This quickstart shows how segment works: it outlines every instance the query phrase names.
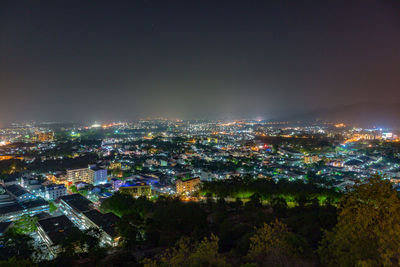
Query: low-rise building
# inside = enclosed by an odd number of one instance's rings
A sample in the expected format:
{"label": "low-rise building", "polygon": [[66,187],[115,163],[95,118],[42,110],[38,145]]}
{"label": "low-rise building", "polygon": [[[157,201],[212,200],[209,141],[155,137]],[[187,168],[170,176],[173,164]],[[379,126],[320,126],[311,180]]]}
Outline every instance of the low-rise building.
{"label": "low-rise building", "polygon": [[49,208],[49,206],[48,202],[42,199],[38,198],[39,199],[17,203],[19,202],[15,202],[12,204],[8,204],[10,205],[0,207],[0,222],[9,221],[13,221],[18,220],[21,216],[26,215],[33,216],[43,212],[48,212]]}
{"label": "low-rise building", "polygon": [[8,193],[18,201],[25,201],[30,200],[35,198],[35,196],[30,193],[25,189],[19,185],[14,184],[6,187],[5,188]]}
{"label": "low-rise building", "polygon": [[60,249],[59,245],[61,241],[72,233],[73,225],[71,221],[64,215],[62,215],[57,217],[53,217],[41,220],[38,221],[37,225],[38,231],[37,229],[38,234],[47,246],[48,246],[49,250],[53,256],[56,256]]}
{"label": "low-rise building", "polygon": [[27,190],[32,193],[34,193],[34,191],[38,191],[42,186],[39,180],[25,177],[22,177],[20,183],[21,186]]}
{"label": "low-rise building", "polygon": [[106,213],[104,214],[94,209],[88,211],[83,213],[84,217],[83,218],[83,223],[87,229],[92,227],[100,229],[102,234],[101,237],[102,241],[107,244],[113,246],[117,245],[120,238],[115,228],[117,223],[121,220],[117,216],[112,213]]}
{"label": "low-rise building", "polygon": [[84,217],[83,213],[92,209],[93,205],[92,202],[83,196],[79,194],[72,194],[70,195],[66,195],[59,198],[58,200],[60,210],[69,218],[81,229],[83,228],[82,222],[84,218]]}
{"label": "low-rise building", "polygon": [[124,184],[124,182],[116,178],[113,178],[111,179],[112,189],[116,191],[117,190],[119,190],[120,186]]}
{"label": "low-rise building", "polygon": [[126,182],[126,183],[120,186],[119,191],[122,193],[128,194],[134,196],[134,197],[145,196],[151,196],[151,186],[143,182]]}
{"label": "low-rise building", "polygon": [[55,184],[51,185],[45,186],[42,188],[41,195],[47,200],[55,200],[62,196],[63,196],[67,194],[67,190],[65,186],[66,185],[60,184],[57,185]]}

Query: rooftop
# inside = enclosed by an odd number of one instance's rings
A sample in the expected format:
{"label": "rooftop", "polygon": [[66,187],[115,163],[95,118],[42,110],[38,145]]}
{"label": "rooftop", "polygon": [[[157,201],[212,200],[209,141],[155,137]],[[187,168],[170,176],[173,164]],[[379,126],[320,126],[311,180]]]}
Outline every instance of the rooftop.
{"label": "rooftop", "polygon": [[13,222],[0,222],[0,235],[7,231],[7,230],[12,223]]}
{"label": "rooftop", "polygon": [[100,228],[112,237],[115,237],[117,234],[115,230],[115,228],[116,224],[120,221],[119,217],[118,217],[112,213],[108,213],[104,214],[96,210],[91,210],[87,212],[84,212],[84,215]]}
{"label": "rooftop", "polygon": [[16,197],[19,197],[25,194],[29,194],[29,192],[27,191],[22,187],[18,185],[13,184],[15,185],[12,185],[8,186],[7,185],[6,190],[12,194]]}
{"label": "rooftop", "polygon": [[0,208],[0,216],[6,214],[21,211],[30,209],[34,209],[34,208],[43,206],[48,205],[48,202],[42,199],[37,199],[35,200],[29,201],[22,203],[13,203],[13,204],[1,207]]}
{"label": "rooftop", "polygon": [[54,244],[59,244],[62,239],[66,237],[71,233],[73,226],[72,222],[64,215],[62,215],[58,217],[53,217],[46,219],[45,219],[38,221],[38,223],[43,230],[53,243]]}
{"label": "rooftop", "polygon": [[148,184],[144,182],[136,182],[132,181],[128,181],[126,182],[122,185],[120,186],[123,187],[127,187],[142,186],[147,186]]}
{"label": "rooftop", "polygon": [[60,199],[61,200],[65,202],[74,209],[80,212],[83,212],[88,211],[92,208],[90,207],[91,205],[93,203],[86,198],[79,194],[72,194],[70,195],[61,196]]}

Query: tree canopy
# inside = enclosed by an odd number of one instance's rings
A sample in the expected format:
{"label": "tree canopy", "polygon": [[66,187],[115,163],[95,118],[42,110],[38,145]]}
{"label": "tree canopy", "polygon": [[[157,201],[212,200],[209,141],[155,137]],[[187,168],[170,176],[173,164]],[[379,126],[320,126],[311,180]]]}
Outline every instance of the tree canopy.
{"label": "tree canopy", "polygon": [[356,185],[352,191],[343,196],[340,202],[338,220],[336,227],[331,231],[327,231],[318,252],[324,265],[329,266],[396,266],[400,265],[400,200],[397,192],[392,187],[390,181],[382,179],[378,177],[373,177],[366,183]]}
{"label": "tree canopy", "polygon": [[197,243],[193,243],[189,238],[185,237],[181,238],[176,244],[173,248],[169,249],[157,260],[145,259],[143,263],[144,263],[144,267],[169,266],[174,267],[179,267],[192,266],[196,267],[207,266],[220,266],[218,267],[230,266],[226,261],[224,257],[218,251],[218,244],[219,238],[212,234],[210,238],[204,238],[201,242]]}

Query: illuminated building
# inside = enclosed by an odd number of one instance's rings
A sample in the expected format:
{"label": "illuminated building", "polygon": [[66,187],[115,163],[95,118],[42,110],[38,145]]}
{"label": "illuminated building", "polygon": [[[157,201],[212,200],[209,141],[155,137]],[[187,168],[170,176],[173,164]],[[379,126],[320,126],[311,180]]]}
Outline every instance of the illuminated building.
{"label": "illuminated building", "polygon": [[57,199],[62,196],[66,195],[67,193],[66,187],[62,184],[58,185],[50,185],[46,186],[42,189],[41,194],[46,200],[53,200]]}
{"label": "illuminated building", "polygon": [[79,181],[83,181],[88,183],[92,183],[93,179],[93,172],[91,169],[87,168],[83,168],[79,169],[73,169],[67,170],[67,179],[70,183],[74,184]]}
{"label": "illuminated building", "polygon": [[307,164],[311,164],[319,161],[319,157],[316,155],[308,155],[304,157],[304,163]]}
{"label": "illuminated building", "polygon": [[208,143],[218,143],[218,139],[214,137],[208,137],[207,139]]}
{"label": "illuminated building", "polygon": [[95,185],[97,185],[107,183],[107,169],[100,168],[96,166],[91,166],[90,169],[93,173],[93,179],[91,183]]}
{"label": "illuminated building", "polygon": [[90,201],[86,198],[79,194],[73,194],[69,195],[65,195],[59,198],[59,203],[61,208],[63,208],[66,212],[68,214],[73,216],[77,219],[82,220],[83,218],[83,213],[92,209],[92,202]]}
{"label": "illuminated building", "polygon": [[119,187],[119,190],[121,193],[128,194],[134,197],[145,196],[151,196],[151,186],[143,182],[130,183],[128,182]]}
{"label": "illuminated building", "polygon": [[80,181],[86,182],[86,183],[95,185],[102,184],[107,182],[107,170],[105,169],[99,168],[95,166],[90,166],[89,168],[73,169],[67,170],[67,181],[70,183],[74,184]]}
{"label": "illuminated building", "polygon": [[393,133],[391,132],[384,132],[386,133],[382,133],[382,138],[385,139],[392,139],[393,137]]}
{"label": "illuminated building", "polygon": [[100,124],[96,122],[89,127],[94,128],[100,128],[101,126],[101,124]]}
{"label": "illuminated building", "polygon": [[68,186],[68,182],[66,174],[65,174],[60,173],[55,175],[51,174],[48,174],[46,177],[47,179],[53,183],[58,184],[65,184],[63,185]]}
{"label": "illuminated building", "polygon": [[110,164],[108,168],[111,170],[117,169],[121,169],[122,167],[121,162],[114,162],[110,163]]}
{"label": "illuminated building", "polygon": [[33,216],[43,212],[48,212],[49,208],[49,206],[48,202],[42,199],[34,199],[36,200],[21,202],[20,203],[14,202],[14,203],[3,206],[0,207],[0,222],[9,221],[13,221],[18,220],[21,216],[26,215]]}
{"label": "illuminated building", "polygon": [[37,141],[42,142],[50,142],[54,141],[54,133],[52,132],[38,132],[36,135]]}
{"label": "illuminated building", "polygon": [[119,190],[120,186],[124,184],[124,182],[116,178],[112,178],[110,182],[111,182],[113,190]]}
{"label": "illuminated building", "polygon": [[334,127],[339,128],[343,128],[347,126],[343,123],[339,123],[334,125],[336,126]]}
{"label": "illuminated building", "polygon": [[34,199],[35,197],[25,189],[19,185],[10,185],[5,188],[8,193],[18,201],[25,201],[30,199]]}
{"label": "illuminated building", "polygon": [[15,159],[22,160],[25,158],[18,156],[4,155],[0,155],[0,161],[4,160],[8,160]]}
{"label": "illuminated building", "polygon": [[44,242],[53,256],[57,255],[60,249],[59,245],[62,240],[70,235],[74,226],[72,222],[64,215],[60,215],[62,216],[47,218],[48,219],[39,220],[37,224],[37,231],[39,236]]}
{"label": "illuminated building", "polygon": [[119,236],[115,228],[117,224],[120,220],[117,216],[110,212],[104,214],[94,209],[83,213],[83,217],[82,222],[85,228],[98,228],[101,233],[101,240],[105,243],[112,246],[116,246],[120,237]]}
{"label": "illuminated building", "polygon": [[60,205],[65,211],[68,215],[73,217],[76,221],[75,223],[79,224],[83,228],[88,229],[93,227],[98,228],[101,232],[101,240],[106,243],[112,246],[116,246],[119,239],[119,237],[115,229],[116,224],[118,223],[120,219],[112,213],[108,213],[104,214],[92,208],[92,202],[91,202],[80,194],[74,194],[70,195],[67,195],[60,198]]}
{"label": "illuminated building", "polygon": [[179,194],[189,194],[197,190],[201,182],[200,183],[200,178],[193,178],[189,179],[178,179],[176,182],[176,192]]}
{"label": "illuminated building", "polygon": [[342,161],[333,161],[328,164],[335,167],[343,167],[344,166],[344,162]]}

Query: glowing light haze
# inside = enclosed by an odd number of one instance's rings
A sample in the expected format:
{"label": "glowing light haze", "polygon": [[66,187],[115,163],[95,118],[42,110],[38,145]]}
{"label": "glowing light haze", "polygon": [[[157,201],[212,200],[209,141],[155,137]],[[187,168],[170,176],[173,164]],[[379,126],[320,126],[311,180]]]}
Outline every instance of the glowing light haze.
{"label": "glowing light haze", "polygon": [[165,115],[185,117],[214,116],[252,116],[256,118],[270,118],[290,114],[295,111],[303,112],[322,107],[365,102],[400,103],[400,1],[394,1],[208,1],[148,1],[4,1],[0,2],[0,123],[18,120],[68,120],[105,121],[113,119],[134,119],[142,116]]}

